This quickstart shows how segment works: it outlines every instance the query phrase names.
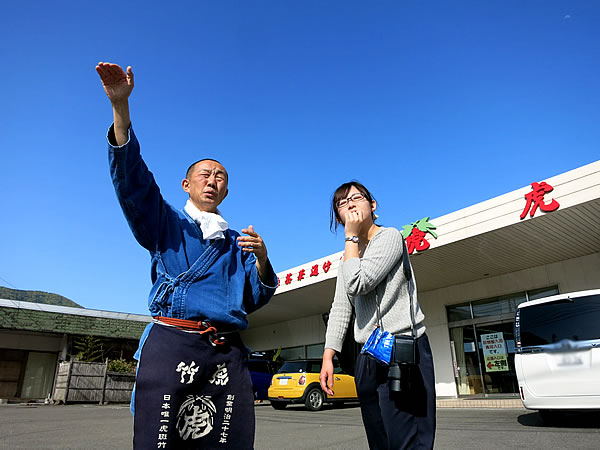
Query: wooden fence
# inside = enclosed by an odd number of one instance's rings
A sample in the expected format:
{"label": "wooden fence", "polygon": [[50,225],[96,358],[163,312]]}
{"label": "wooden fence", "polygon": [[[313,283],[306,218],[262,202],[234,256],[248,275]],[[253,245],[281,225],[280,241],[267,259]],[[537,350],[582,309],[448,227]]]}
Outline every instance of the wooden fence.
{"label": "wooden fence", "polygon": [[75,361],[59,362],[52,398],[54,402],[62,403],[73,402],[97,402],[101,404],[108,403],[129,402],[135,381],[135,375],[115,372],[108,372],[108,363],[94,363]]}

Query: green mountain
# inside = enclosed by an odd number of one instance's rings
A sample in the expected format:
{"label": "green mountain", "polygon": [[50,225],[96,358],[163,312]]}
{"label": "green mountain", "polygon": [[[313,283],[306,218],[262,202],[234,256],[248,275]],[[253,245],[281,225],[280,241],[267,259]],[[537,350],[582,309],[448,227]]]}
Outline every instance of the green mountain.
{"label": "green mountain", "polygon": [[82,306],[67,298],[56,294],[39,291],[29,291],[6,288],[0,286],[0,299],[12,300],[30,302],[63,306],[84,308]]}

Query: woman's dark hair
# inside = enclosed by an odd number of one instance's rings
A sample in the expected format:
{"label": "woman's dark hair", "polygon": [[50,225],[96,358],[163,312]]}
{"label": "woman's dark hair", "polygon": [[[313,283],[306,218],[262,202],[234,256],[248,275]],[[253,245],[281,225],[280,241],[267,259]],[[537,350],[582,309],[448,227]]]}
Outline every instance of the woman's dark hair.
{"label": "woman's dark hair", "polygon": [[[366,200],[371,204],[375,199],[366,187],[356,180],[351,181],[343,184],[337,188],[333,195],[330,210],[330,228],[332,232],[337,230],[338,225],[343,222],[338,212],[337,203],[340,201],[347,198],[348,194],[352,187],[355,187],[359,192],[363,194]],[[375,216],[372,212],[372,219],[375,220]]]}

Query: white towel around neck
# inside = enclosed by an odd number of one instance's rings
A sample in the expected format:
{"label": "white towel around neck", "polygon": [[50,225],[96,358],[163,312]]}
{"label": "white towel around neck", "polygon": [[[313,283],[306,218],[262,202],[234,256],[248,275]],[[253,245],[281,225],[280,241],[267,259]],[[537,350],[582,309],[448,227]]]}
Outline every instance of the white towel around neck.
{"label": "white towel around neck", "polygon": [[219,211],[216,213],[201,211],[188,199],[184,208],[184,209],[190,216],[200,227],[202,231],[203,238],[207,240],[212,239],[224,239],[224,233],[229,227],[227,221],[221,216]]}

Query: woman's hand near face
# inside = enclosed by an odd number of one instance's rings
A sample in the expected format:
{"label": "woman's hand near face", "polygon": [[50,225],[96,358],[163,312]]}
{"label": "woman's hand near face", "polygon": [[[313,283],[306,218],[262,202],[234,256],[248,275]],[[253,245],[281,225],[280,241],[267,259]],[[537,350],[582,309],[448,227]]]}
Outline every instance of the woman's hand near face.
{"label": "woman's hand near face", "polygon": [[344,217],[344,222],[345,236],[348,237],[354,236],[358,236],[362,225],[365,219],[363,211],[357,209],[353,209],[347,211]]}

